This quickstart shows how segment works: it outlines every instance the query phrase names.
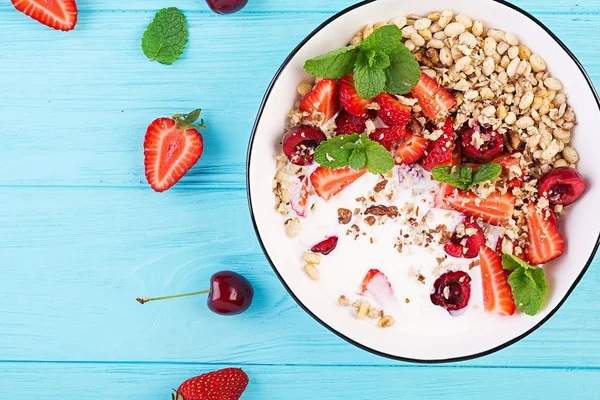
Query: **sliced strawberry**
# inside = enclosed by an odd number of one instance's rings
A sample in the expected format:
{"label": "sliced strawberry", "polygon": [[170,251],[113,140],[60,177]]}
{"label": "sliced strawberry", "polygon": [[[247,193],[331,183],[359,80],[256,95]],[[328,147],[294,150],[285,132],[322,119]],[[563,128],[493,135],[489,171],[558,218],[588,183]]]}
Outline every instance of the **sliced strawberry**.
{"label": "sliced strawberry", "polygon": [[563,238],[559,232],[553,217],[548,217],[554,212],[549,209],[543,210],[539,210],[535,204],[528,204],[527,209],[528,239],[528,247],[526,255],[527,261],[533,265],[538,265],[546,263],[558,257],[563,253],[565,244]]}
{"label": "sliced strawberry", "polygon": [[303,218],[306,217],[308,209],[309,189],[310,183],[308,177],[304,177],[301,181],[299,181],[291,191],[291,206],[298,216]]}
{"label": "sliced strawberry", "polygon": [[369,136],[370,139],[376,141],[386,148],[386,149],[391,151],[394,148],[405,138],[407,133],[405,127],[400,125],[387,128],[377,128],[376,131],[372,132]]}
{"label": "sliced strawberry", "polygon": [[162,192],[170,188],[182,178],[185,174],[201,157],[203,150],[203,138],[196,128],[204,128],[203,123],[198,126],[193,125],[197,118],[192,120],[187,119],[188,115],[174,115],[173,118],[159,118],[152,122],[147,129],[144,142],[145,170],[147,181],[155,191]]}
{"label": "sliced strawberry", "polygon": [[[507,179],[508,186],[511,188],[521,187],[524,182],[523,180],[524,172],[520,164],[520,159],[516,158],[510,153],[504,153],[499,155],[499,156],[492,160],[492,162],[497,163],[501,165],[503,169],[503,173],[500,177]],[[516,166],[521,169],[521,177],[516,177],[512,179],[508,179],[511,169]]]}
{"label": "sliced strawberry", "polygon": [[429,140],[424,138],[424,137],[412,134],[408,134],[405,140],[396,150],[394,157],[396,165],[407,165],[412,164],[420,160],[429,145]]}
{"label": "sliced strawberry", "polygon": [[339,193],[367,172],[367,170],[363,168],[361,171],[357,171],[349,167],[342,168],[333,170],[328,168],[318,167],[311,175],[310,179],[317,195],[327,201]]}
{"label": "sliced strawberry", "polygon": [[35,20],[56,30],[68,31],[73,30],[77,22],[78,11],[74,0],[11,0],[15,8]]}
{"label": "sliced strawberry", "polygon": [[477,195],[470,191],[466,192],[461,190],[454,190],[444,197],[443,201],[453,209],[471,217],[479,218],[484,222],[499,226],[509,221],[513,215],[516,198],[509,192],[501,195],[498,191],[494,192],[485,200],[479,199]]}
{"label": "sliced strawberry", "polygon": [[380,270],[376,269],[370,269],[362,281],[360,289],[358,293],[361,295],[364,295],[369,292],[373,294],[384,294],[389,296],[393,296],[393,290],[391,285],[387,277]]}
{"label": "sliced strawberry", "polygon": [[432,171],[435,167],[444,165],[448,166],[453,165],[453,156],[455,144],[454,139],[454,130],[452,118],[447,118],[442,128],[443,134],[429,145],[426,155],[423,162],[423,168],[428,171]]}
{"label": "sliced strawberry", "polygon": [[336,135],[349,134],[354,134],[356,133],[361,134],[365,132],[366,128],[366,124],[367,118],[356,117],[343,110],[338,114],[335,121],[336,125],[335,131]]}
{"label": "sliced strawberry", "polygon": [[455,231],[450,241],[445,244],[444,249],[450,256],[457,258],[466,258],[468,259],[478,257],[480,247],[485,244],[485,237],[482,229],[476,221],[472,218],[466,218],[458,225],[462,225],[461,232]]}
{"label": "sliced strawberry", "polygon": [[435,120],[442,114],[447,112],[457,104],[457,100],[425,73],[421,72],[421,77],[416,87],[411,90],[411,95],[418,99],[419,104],[422,109],[424,114],[430,119]]}
{"label": "sliced strawberry", "polygon": [[336,248],[338,241],[338,237],[336,236],[332,236],[315,245],[311,248],[311,251],[315,253],[320,253],[324,255],[328,255],[329,254]]}
{"label": "sliced strawberry", "polygon": [[455,188],[452,186],[444,183],[440,183],[438,188],[435,192],[433,202],[434,208],[449,210],[454,210],[446,202],[446,198],[451,195]]}
{"label": "sliced strawberry", "polygon": [[496,243],[496,247],[495,250],[497,254],[502,255],[503,253],[503,249],[502,251],[503,245],[503,241],[504,243],[505,237],[503,236],[499,236]]}
{"label": "sliced strawberry", "polygon": [[502,266],[502,261],[499,255],[491,249],[486,246],[482,246],[480,250],[480,265],[482,277],[484,308],[486,312],[491,313],[505,315],[513,315],[516,309],[512,294],[512,290],[508,282],[506,272]]}
{"label": "sliced strawberry", "polygon": [[311,113],[317,112],[324,115],[324,122],[329,121],[340,109],[338,97],[338,92],[335,81],[330,79],[323,79],[317,83],[313,90],[306,95],[300,102],[300,111]]}
{"label": "sliced strawberry", "polygon": [[455,143],[454,148],[452,155],[452,165],[460,167],[462,164],[462,155],[461,146],[460,146]]}
{"label": "sliced strawberry", "polygon": [[367,116],[368,111],[365,107],[372,103],[374,99],[363,99],[358,95],[354,85],[353,75],[349,74],[339,80],[339,95],[341,102],[343,108],[350,114],[357,117],[364,118]]}
{"label": "sliced strawberry", "polygon": [[395,97],[385,93],[382,93],[376,97],[376,101],[380,108],[377,112],[377,114],[384,123],[389,126],[406,126],[410,118],[412,108],[403,104]]}

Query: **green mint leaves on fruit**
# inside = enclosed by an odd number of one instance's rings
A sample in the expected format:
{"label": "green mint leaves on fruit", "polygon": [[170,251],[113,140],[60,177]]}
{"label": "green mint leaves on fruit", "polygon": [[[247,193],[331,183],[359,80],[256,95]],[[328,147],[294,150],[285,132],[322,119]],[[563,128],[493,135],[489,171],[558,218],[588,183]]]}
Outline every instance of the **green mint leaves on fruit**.
{"label": "green mint leaves on fruit", "polygon": [[393,94],[406,94],[418,83],[420,76],[419,66],[414,57],[402,42],[402,31],[395,25],[386,25],[377,29],[360,44],[342,48],[306,61],[304,67],[307,72],[321,78],[338,79],[354,71],[354,83],[359,96],[366,99],[375,97],[383,91]]}
{"label": "green mint leaves on fruit", "polygon": [[172,7],[163,9],[157,12],[153,20],[148,26],[142,38],[142,49],[145,55],[152,61],[156,61],[163,64],[170,65],[180,57],[184,50],[188,41],[188,31],[185,16],[176,8]]}
{"label": "green mint leaves on fruit", "polygon": [[315,150],[314,158],[317,163],[325,168],[336,169],[348,166],[356,170],[360,170],[366,167],[368,171],[374,174],[384,174],[393,168],[394,162],[390,152],[378,143],[369,139],[367,135],[351,134],[353,135],[339,135],[322,142],[319,145]]}
{"label": "green mint leaves on fruit", "polygon": [[500,175],[502,168],[500,164],[494,163],[489,163],[480,166],[474,173],[470,166],[459,167],[445,166],[441,166],[435,167],[432,171],[433,180],[448,184],[462,190],[469,190],[475,186],[482,183],[494,180]]}
{"label": "green mint leaves on fruit", "polygon": [[502,258],[502,264],[505,269],[513,271],[508,278],[508,282],[512,289],[513,296],[517,309],[524,313],[532,316],[538,313],[544,301],[548,286],[544,270],[539,267],[530,265],[519,258],[505,253]]}

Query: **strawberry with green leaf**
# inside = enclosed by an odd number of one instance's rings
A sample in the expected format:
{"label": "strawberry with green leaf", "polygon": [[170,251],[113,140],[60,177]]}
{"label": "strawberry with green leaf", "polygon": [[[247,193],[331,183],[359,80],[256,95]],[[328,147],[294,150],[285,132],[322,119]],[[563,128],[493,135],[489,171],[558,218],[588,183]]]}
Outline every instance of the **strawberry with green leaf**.
{"label": "strawberry with green leaf", "polygon": [[155,191],[162,192],[168,189],[178,182],[200,158],[203,152],[204,145],[202,136],[197,130],[207,128],[202,119],[198,125],[196,122],[200,116],[201,110],[198,109],[188,114],[177,114],[169,118],[158,118],[150,124],[145,135],[144,148],[144,162],[147,181]]}
{"label": "strawberry with green leaf", "polygon": [[249,382],[248,376],[242,369],[236,368],[228,368],[208,373],[189,379],[182,383],[176,391],[172,395],[172,400],[238,400],[245,390]]}

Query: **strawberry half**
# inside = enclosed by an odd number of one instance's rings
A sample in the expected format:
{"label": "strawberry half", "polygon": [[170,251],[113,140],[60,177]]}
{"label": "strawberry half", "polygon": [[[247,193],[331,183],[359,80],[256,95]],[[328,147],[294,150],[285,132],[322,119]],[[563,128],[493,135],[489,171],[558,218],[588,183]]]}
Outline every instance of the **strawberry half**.
{"label": "strawberry half", "polygon": [[508,222],[513,215],[516,198],[512,193],[508,192],[503,195],[496,191],[484,200],[479,199],[477,195],[470,191],[466,192],[461,190],[456,189],[444,196],[442,200],[446,204],[453,209],[471,217],[479,218],[484,222],[498,226]]}
{"label": "strawberry half", "polygon": [[405,127],[409,120],[411,115],[411,107],[403,104],[395,97],[385,93],[382,93],[377,96],[376,101],[380,108],[377,112],[377,114],[384,123],[389,126],[395,126],[399,125]]}
{"label": "strawberry half", "polygon": [[528,204],[527,209],[528,239],[528,247],[526,255],[527,261],[533,265],[538,265],[546,263],[562,255],[565,246],[563,238],[559,232],[557,225],[556,218],[553,211],[549,209],[539,210],[535,204]]}
{"label": "strawberry half", "polygon": [[502,177],[507,179],[510,173],[511,168],[515,167],[519,167],[521,170],[521,177],[516,177],[507,181],[509,187],[513,188],[522,186],[524,182],[523,180],[524,172],[520,164],[520,159],[516,158],[510,153],[502,153],[491,162],[497,163],[501,165],[503,169]]}
{"label": "strawberry half", "polygon": [[182,383],[172,396],[172,400],[204,400],[208,399],[215,400],[238,400],[245,390],[249,382],[248,376],[242,369],[236,368],[228,368],[204,374],[190,379]]}
{"label": "strawberry half", "polygon": [[451,195],[455,189],[453,186],[444,183],[440,183],[438,188],[435,192],[433,202],[433,206],[438,209],[453,210],[446,202],[446,198]]}
{"label": "strawberry half", "polygon": [[486,246],[482,246],[479,253],[482,279],[484,307],[486,312],[491,313],[505,315],[514,315],[516,308],[513,298],[512,291],[508,281],[506,272],[502,266],[502,261],[499,255],[491,249]]}
{"label": "strawberry half", "polygon": [[202,136],[197,129],[206,128],[202,120],[199,125],[194,125],[200,114],[200,109],[188,114],[177,114],[170,118],[160,118],[153,121],[149,126],[145,135],[144,148],[144,156],[145,174],[148,182],[155,191],[162,192],[168,189],[178,182],[201,157],[204,145]]}
{"label": "strawberry half", "polygon": [[309,188],[309,181],[308,177],[303,177],[305,178],[298,182],[290,192],[291,200],[291,206],[298,216],[303,218],[306,217],[308,210]]}
{"label": "strawberry half", "polygon": [[338,97],[338,92],[335,81],[330,79],[323,79],[316,84],[312,91],[305,95],[300,102],[300,110],[311,114],[315,112],[323,114],[324,118],[323,122],[329,121],[340,109]]}
{"label": "strawberry half", "polygon": [[377,269],[370,269],[363,279],[358,294],[363,296],[368,294],[375,298],[380,304],[382,306],[389,304],[394,300],[394,294],[393,289],[386,275]]}
{"label": "strawberry half", "polygon": [[421,71],[421,77],[418,83],[411,91],[411,95],[417,99],[425,115],[432,120],[436,120],[441,114],[446,113],[457,104],[457,100],[434,80],[425,73]]}
{"label": "strawberry half", "polygon": [[408,134],[404,142],[397,147],[394,157],[395,165],[407,165],[415,163],[420,160],[429,145],[430,141],[421,136],[412,134]]}
{"label": "strawberry half", "polygon": [[374,99],[363,99],[358,95],[354,85],[352,74],[348,74],[339,80],[339,95],[342,106],[348,113],[356,117],[363,118],[367,117],[368,109],[367,111],[366,106],[372,103]]}
{"label": "strawberry half", "polygon": [[332,170],[327,168],[319,167],[311,174],[310,179],[317,195],[327,201],[339,193],[367,172],[366,167],[359,171],[358,171],[348,167]]}
{"label": "strawberry half", "polygon": [[429,145],[426,155],[423,162],[423,168],[430,172],[437,166],[449,166],[453,165],[455,144],[454,137],[454,128],[452,118],[447,118],[442,128],[443,134]]}
{"label": "strawberry half", "polygon": [[11,0],[15,8],[35,20],[49,27],[57,30],[68,31],[73,30],[77,22],[78,11],[74,0]]}
{"label": "strawberry half", "polygon": [[336,125],[335,131],[336,135],[349,134],[354,134],[356,133],[361,134],[365,132],[366,128],[366,124],[367,118],[358,117],[354,116],[343,110],[338,114],[335,121]]}
{"label": "strawberry half", "polygon": [[480,247],[485,244],[485,237],[482,229],[476,221],[472,218],[466,218],[458,225],[463,225],[460,234],[457,229],[450,240],[445,244],[444,249],[446,253],[455,258],[465,258],[470,259],[478,256]]}
{"label": "strawberry half", "polygon": [[404,126],[399,125],[388,128],[378,128],[373,132],[369,136],[370,139],[375,141],[379,143],[388,150],[391,151],[399,143],[406,137],[407,132]]}

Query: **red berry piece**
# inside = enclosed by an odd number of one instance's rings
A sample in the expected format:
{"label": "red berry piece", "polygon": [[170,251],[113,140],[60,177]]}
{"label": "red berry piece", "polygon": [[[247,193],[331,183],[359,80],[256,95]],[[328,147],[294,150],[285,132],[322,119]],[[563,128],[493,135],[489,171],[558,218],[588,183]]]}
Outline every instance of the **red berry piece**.
{"label": "red berry piece", "polygon": [[430,120],[435,120],[446,113],[457,104],[456,99],[435,81],[425,73],[421,72],[421,77],[417,85],[411,90],[411,95],[416,98],[424,113]]}
{"label": "red berry piece", "polygon": [[369,139],[376,141],[386,148],[386,149],[391,151],[393,149],[406,137],[407,133],[405,127],[399,125],[389,128],[379,128],[377,129],[369,135]]}
{"label": "red berry piece", "polygon": [[469,275],[462,271],[456,271],[454,272],[448,272],[438,278],[434,284],[434,290],[430,297],[433,304],[440,306],[449,311],[457,311],[466,307],[469,301],[471,289],[470,285],[471,279]]}
{"label": "red berry piece", "polygon": [[308,177],[304,177],[304,179],[300,180],[294,187],[291,191],[290,195],[291,199],[291,206],[298,216],[303,218],[306,217],[308,211],[309,189],[310,183]]}
{"label": "red berry piece", "polygon": [[370,269],[362,281],[359,293],[360,295],[364,295],[368,292],[377,297],[388,297],[393,296],[393,290],[391,285],[386,275],[377,269]]}
{"label": "red berry piece", "polygon": [[539,210],[535,204],[531,203],[527,207],[528,245],[526,258],[529,263],[533,265],[538,265],[546,263],[558,257],[563,253],[565,246],[564,240],[558,229],[556,220],[556,216],[553,216],[554,212],[550,209]]}
{"label": "red berry piece", "polygon": [[312,247],[311,251],[315,253],[320,253],[324,255],[327,255],[331,253],[336,247],[338,242],[338,238],[337,236],[333,236],[328,238]]}
{"label": "red berry piece", "polygon": [[364,168],[360,172],[348,167],[333,170],[327,168],[319,167],[311,174],[310,178],[312,185],[317,195],[327,201],[338,194],[366,173],[368,169]]}
{"label": "red berry piece", "polygon": [[239,400],[249,383],[249,379],[244,371],[238,368],[229,368],[207,373],[201,375],[187,380],[182,383],[172,396],[172,400],[201,400],[205,399],[218,400]]}
{"label": "red berry piece", "polygon": [[484,306],[485,312],[503,315],[513,315],[516,310],[512,294],[512,290],[507,279],[507,272],[502,266],[502,261],[500,256],[490,248],[482,246],[480,250],[480,267],[482,279],[482,283]]}
{"label": "red berry piece", "polygon": [[357,117],[354,116],[345,111],[342,110],[337,117],[335,121],[336,123],[336,127],[335,129],[336,135],[349,134],[353,134],[357,133],[360,134],[364,133],[366,129],[366,124],[367,118]]}
{"label": "red berry piece", "polygon": [[445,244],[444,249],[450,256],[457,258],[467,258],[469,259],[477,257],[481,246],[485,244],[485,238],[482,229],[473,218],[465,218],[457,227],[457,229],[449,242]]}
{"label": "red berry piece", "polygon": [[445,122],[442,128],[443,134],[429,145],[426,156],[423,162],[423,168],[430,172],[437,166],[446,166],[453,165],[453,156],[455,144],[454,141],[454,131],[453,122],[449,117]]}
{"label": "red berry piece", "polygon": [[403,104],[395,97],[385,93],[382,93],[375,99],[380,108],[377,112],[377,114],[384,123],[389,126],[394,126],[399,125],[403,127],[407,125],[411,115],[411,107]]}
{"label": "red berry piece", "polygon": [[288,158],[293,164],[302,166],[309,164],[313,161],[315,147],[322,141],[327,139],[323,132],[316,128],[304,125],[300,125],[289,130],[285,135],[283,141],[283,150]]}
{"label": "red berry piece", "polygon": [[151,298],[138,298],[136,299],[141,305],[151,301],[157,301],[185,297],[205,294],[209,295],[207,302],[208,308],[213,312],[220,315],[237,315],[247,310],[250,306],[253,300],[254,290],[250,282],[244,277],[237,273],[229,271],[222,271],[214,274],[210,280],[210,289],[202,291],[176,295]]}
{"label": "red berry piece", "polygon": [[349,74],[339,80],[339,95],[342,106],[348,113],[357,117],[362,118],[367,117],[368,111],[366,106],[372,103],[374,99],[363,99],[358,95],[354,85],[353,75]]}
{"label": "red berry piece", "polygon": [[548,199],[553,204],[566,206],[572,204],[582,196],[586,189],[586,185],[581,175],[576,169],[567,167],[561,167],[551,171],[541,178],[539,182],[539,190],[540,195]]}
{"label": "red berry piece", "polygon": [[409,133],[403,143],[398,146],[394,155],[394,160],[396,165],[409,165],[415,163],[421,159],[426,149],[428,148],[430,141],[421,136],[415,135]]}
{"label": "red berry piece", "polygon": [[220,14],[230,14],[236,12],[240,10],[246,6],[249,0],[205,0],[213,12]]}
{"label": "red berry piece", "polygon": [[467,128],[462,134],[461,140],[462,146],[462,154],[473,161],[480,163],[486,163],[492,160],[503,152],[504,148],[504,139],[502,135],[491,128],[487,128],[483,131],[477,123],[471,128]]}
{"label": "red berry piece", "polygon": [[17,10],[22,12],[33,19],[56,30],[68,31],[73,30],[77,22],[78,12],[75,0],[46,0],[42,1],[36,0],[12,0],[12,3]]}
{"label": "red berry piece", "polygon": [[312,91],[305,95],[300,102],[299,109],[310,114],[319,113],[323,115],[323,123],[327,122],[339,112],[340,108],[336,81],[329,79],[323,79],[316,84]]}

